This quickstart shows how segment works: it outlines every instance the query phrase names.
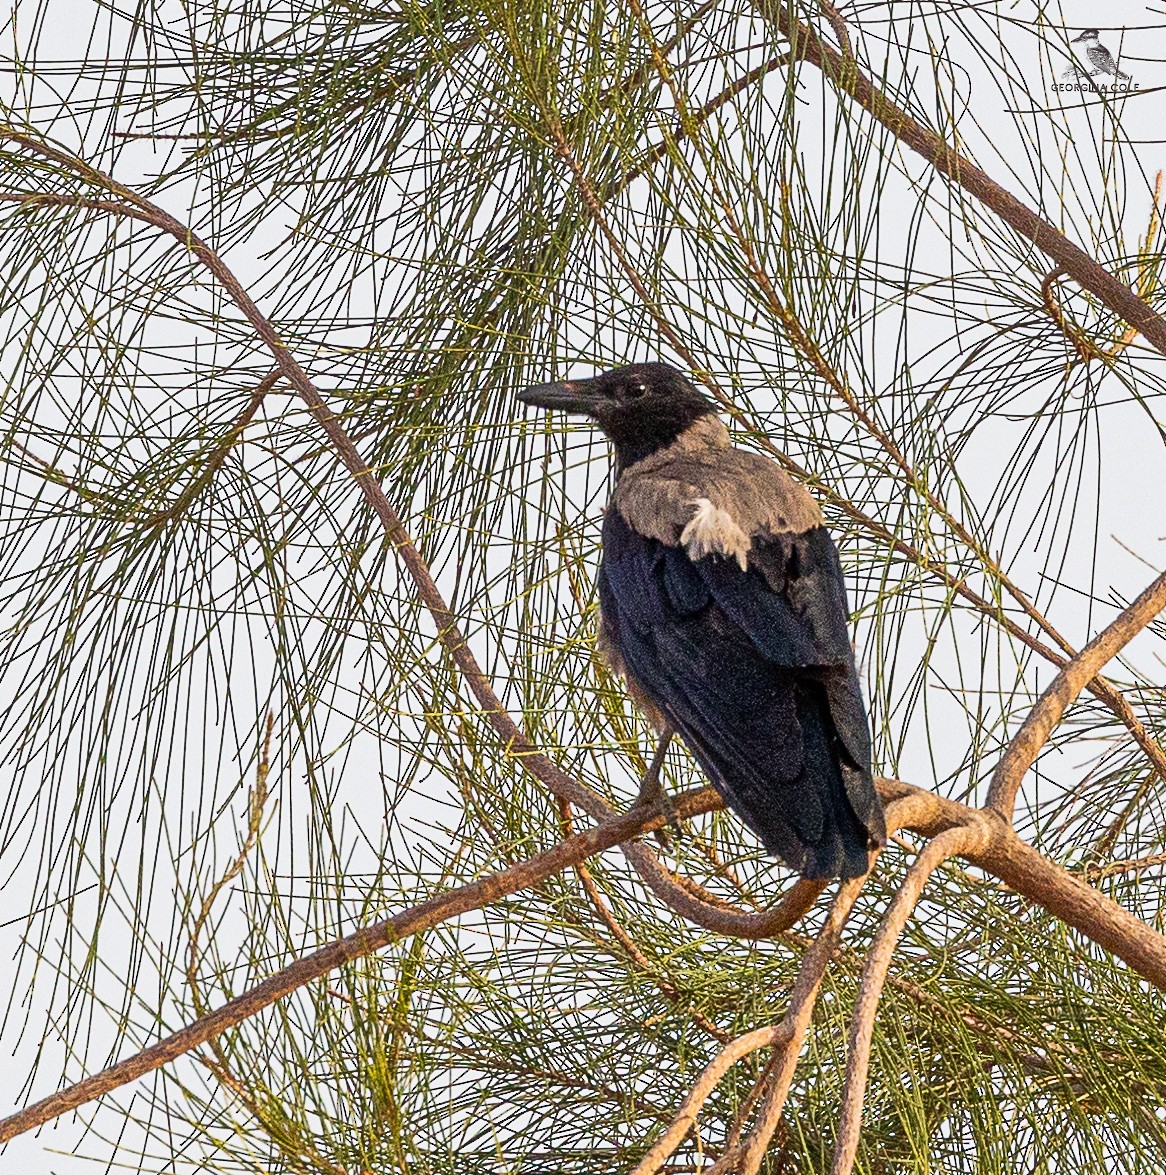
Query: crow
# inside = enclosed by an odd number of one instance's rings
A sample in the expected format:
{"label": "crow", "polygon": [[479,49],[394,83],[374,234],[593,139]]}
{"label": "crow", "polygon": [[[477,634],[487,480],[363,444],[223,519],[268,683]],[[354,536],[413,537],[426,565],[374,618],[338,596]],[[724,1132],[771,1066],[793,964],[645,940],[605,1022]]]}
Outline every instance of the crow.
{"label": "crow", "polygon": [[816,502],[771,459],[733,447],[713,404],[681,372],[661,362],[619,367],[589,379],[542,384],[518,393],[522,404],[585,415],[598,424],[615,448],[615,484],[604,515],[598,587],[600,605],[599,652],[662,737],[641,792],[641,802],[660,800],[658,772],[669,737],[678,733],[722,797],[773,854],[807,878],[861,877],[886,839],[883,811],[872,781],[870,731],[848,629],[849,613],[840,562]]}

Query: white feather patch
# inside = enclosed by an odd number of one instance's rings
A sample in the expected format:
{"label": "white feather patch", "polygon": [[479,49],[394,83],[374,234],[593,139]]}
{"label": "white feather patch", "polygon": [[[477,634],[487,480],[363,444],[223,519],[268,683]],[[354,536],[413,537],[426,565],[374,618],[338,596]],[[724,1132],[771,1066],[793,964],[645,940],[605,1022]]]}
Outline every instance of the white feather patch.
{"label": "white feather patch", "polygon": [[690,557],[695,560],[711,553],[718,553],[727,557],[736,559],[742,571],[747,570],[747,557],[751,544],[751,540],[728,512],[717,507],[707,498],[700,498],[688,504],[695,508],[695,513],[681,533],[681,541]]}

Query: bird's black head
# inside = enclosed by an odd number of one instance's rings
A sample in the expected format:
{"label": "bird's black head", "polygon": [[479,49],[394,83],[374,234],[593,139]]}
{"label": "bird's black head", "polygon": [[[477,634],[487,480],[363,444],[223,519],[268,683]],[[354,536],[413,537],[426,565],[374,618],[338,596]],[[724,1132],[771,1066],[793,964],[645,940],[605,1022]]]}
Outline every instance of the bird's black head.
{"label": "bird's black head", "polygon": [[1099,31],[1095,29],[1086,29],[1078,37],[1074,38],[1073,43],[1094,39],[1099,37]]}
{"label": "bird's black head", "polygon": [[673,442],[679,434],[701,417],[715,413],[716,408],[681,372],[662,362],[619,367],[587,380],[573,380],[535,386],[518,393],[519,400],[528,405],[586,415],[595,420],[615,446],[617,465],[621,469]]}

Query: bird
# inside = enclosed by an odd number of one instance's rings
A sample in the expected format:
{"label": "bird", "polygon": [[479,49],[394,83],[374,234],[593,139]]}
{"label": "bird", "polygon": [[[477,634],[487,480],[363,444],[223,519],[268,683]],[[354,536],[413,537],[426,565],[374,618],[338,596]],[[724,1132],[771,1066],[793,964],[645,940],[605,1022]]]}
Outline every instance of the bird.
{"label": "bird", "polygon": [[1099,42],[1099,31],[1095,29],[1086,29],[1070,43],[1077,45],[1081,45],[1090,65],[1089,76],[1104,74],[1120,79],[1130,80],[1130,75],[1118,70],[1112,54]]}
{"label": "bird", "polygon": [[870,730],[849,633],[849,611],[840,560],[815,499],[772,459],[735,447],[714,403],[678,369],[655,361],[618,367],[592,377],[540,384],[517,393],[523,405],[583,415],[600,428],[614,447],[614,483],[603,517],[598,581],[599,611],[598,650],[661,737],[637,802],[663,801],[658,774],[670,738],[677,733],[723,799],[775,856],[807,878],[862,877],[887,839],[883,810],[872,780]]}

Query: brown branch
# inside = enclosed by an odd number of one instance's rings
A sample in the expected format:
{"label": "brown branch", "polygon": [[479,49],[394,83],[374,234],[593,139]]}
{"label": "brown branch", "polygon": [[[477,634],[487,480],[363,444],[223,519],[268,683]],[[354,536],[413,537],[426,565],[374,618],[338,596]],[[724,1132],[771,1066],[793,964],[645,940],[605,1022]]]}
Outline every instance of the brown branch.
{"label": "brown branch", "polygon": [[746,1175],[757,1172],[770,1141],[780,1122],[804,1038],[808,1029],[818,989],[826,968],[840,941],[842,929],[866,879],[865,875],[842,883],[825,926],[806,955],[790,998],[790,1016],[794,1017],[793,1033],[773,1073],[755,1124],[740,1147],[740,1173]]}
{"label": "brown branch", "polygon": [[635,1168],[631,1175],[655,1175],[684,1139],[700,1110],[723,1076],[741,1057],[766,1046],[778,1047],[793,1061],[788,1066],[791,1077],[823,975],[840,939],[842,929],[865,881],[864,877],[842,883],[824,926],[804,956],[790,996],[786,1014],[778,1024],[757,1029],[739,1037],[724,1047],[705,1069],[686,1097],[672,1123]]}
{"label": "brown branch", "polygon": [[686,879],[682,885],[659,860],[655,853],[645,845],[628,843],[620,849],[636,869],[644,883],[670,908],[692,922],[715,933],[746,939],[770,938],[782,933],[794,925],[807,913],[827,884],[819,880],[799,879],[773,908],[756,913],[745,913],[694,895],[687,887],[695,884]]}
{"label": "brown branch", "polygon": [[1162,573],[1141,595],[1064,667],[1044,693],[1006,749],[995,770],[989,787],[986,805],[1007,820],[1011,819],[1018,791],[1024,775],[1031,766],[1066,708],[1103,666],[1166,607],[1166,573]]}
{"label": "brown branch", "polygon": [[282,373],[277,369],[270,373],[257,385],[245,407],[228,431],[216,446],[205,466],[189,485],[175,499],[171,505],[151,515],[146,525],[160,526],[176,518],[188,508],[198,496],[210,483],[260,408],[267,394],[280,380]]}
{"label": "brown branch", "polygon": [[1041,288],[1042,302],[1047,313],[1063,335],[1070,341],[1082,363],[1087,363],[1094,359],[1104,359],[1110,358],[1086,333],[1069,322],[1055,296],[1054,286],[1061,277],[1067,276],[1067,271],[1059,267],[1049,272],[1042,281]]}
{"label": "brown branch", "polygon": [[1085,880],[1097,880],[1126,873],[1136,872],[1166,864],[1166,851],[1138,858],[1130,858],[1102,864],[1090,864],[1081,869],[1080,874]]}
{"label": "brown branch", "polygon": [[[775,1053],[760,1082],[765,1096],[757,1121],[744,1143],[737,1148],[740,1175],[756,1175],[772,1138],[782,1121],[785,1103],[796,1066],[798,1050],[788,1049]],[[934,816],[937,806],[930,802],[935,798],[931,793],[913,793],[899,794],[887,802],[886,817],[888,830],[899,829],[905,823]],[[726,1172],[733,1169],[727,1154],[724,1168]],[[717,1168],[715,1164],[707,1175],[715,1175]]]}
{"label": "brown branch", "polygon": [[782,1059],[782,1050],[775,1049],[753,1083],[746,1097],[736,1112],[726,1134],[726,1154],[739,1153],[742,1132],[753,1113],[760,1099],[768,1090]]}
{"label": "brown branch", "polygon": [[849,32],[845,19],[839,10],[827,0],[818,0],[818,6],[822,13],[830,24],[838,40],[843,60],[847,62],[856,61]]}
{"label": "brown branch", "polygon": [[[630,933],[617,919],[600,892],[591,871],[583,861],[574,867],[588,899],[601,920],[636,969],[652,978],[665,997],[676,1006],[684,1003],[683,994],[667,974],[663,974],[644,953]],[[723,1044],[731,1039],[729,1035],[695,1008],[687,1007],[686,1011],[691,1020],[706,1033]],[[573,832],[569,805],[563,801],[561,807],[565,836]]]}
{"label": "brown branch", "polygon": [[848,96],[903,143],[927,160],[935,169],[981,201],[1023,237],[1031,241],[1084,288],[1096,295],[1103,303],[1146,337],[1158,351],[1166,354],[1166,321],[1131,288],[1124,284],[1055,227],[1017,199],[933,131],[891,100],[867,75],[819,36],[816,30],[798,21],[791,10],[777,0],[754,0],[758,10],[791,43],[791,54],[814,65],[842,93]]}
{"label": "brown branch", "polygon": [[983,847],[991,836],[987,818],[981,817],[971,824],[946,830],[931,840],[914,862],[884,917],[868,953],[853,1014],[849,1039],[847,1064],[832,1175],[850,1175],[857,1150],[875,1018],[882,991],[891,965],[894,949],[927,881],[936,868],[949,858]]}
{"label": "brown branch", "polygon": [[[444,892],[386,920],[358,930],[293,963],[226,1004],[140,1052],[0,1121],[0,1144],[121,1087],[204,1044],[286,996],[339,967],[463,913],[483,907],[520,890],[531,887],[594,854],[665,825],[664,814],[637,809],[581,832],[528,860],[464,886]],[[673,802],[678,815],[687,818],[709,810],[707,788],[678,795]]]}

